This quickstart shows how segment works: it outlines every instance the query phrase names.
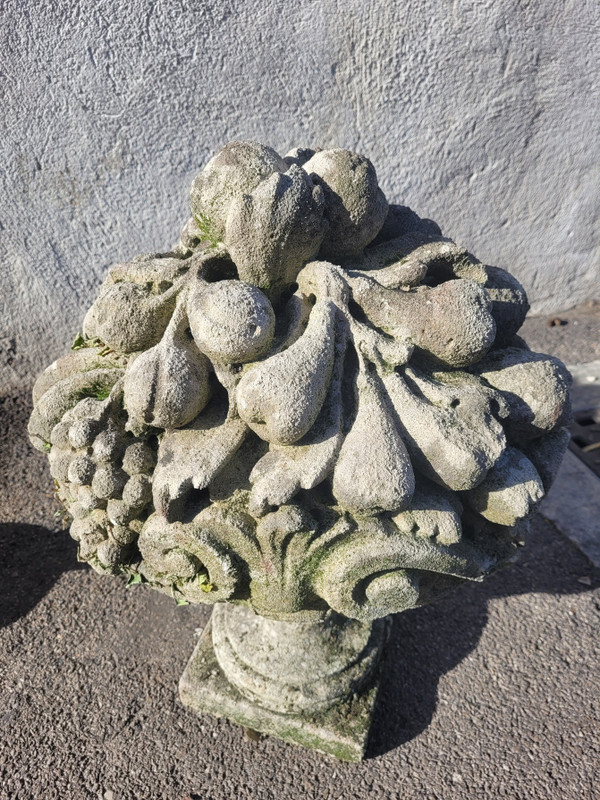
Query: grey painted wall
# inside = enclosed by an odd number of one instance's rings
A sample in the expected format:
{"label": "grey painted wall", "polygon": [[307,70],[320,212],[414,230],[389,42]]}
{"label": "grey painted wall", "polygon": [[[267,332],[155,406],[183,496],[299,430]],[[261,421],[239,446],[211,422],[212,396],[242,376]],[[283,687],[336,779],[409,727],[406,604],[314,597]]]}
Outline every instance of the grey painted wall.
{"label": "grey painted wall", "polygon": [[2,389],[25,382],[70,344],[107,266],[140,252],[165,249],[175,241],[187,212],[187,189],[195,173],[221,144],[240,137],[267,142],[283,153],[295,145],[345,146],[370,156],[388,198],[435,219],[447,234],[471,248],[481,259],[510,269],[522,280],[537,311],[555,311],[600,294],[598,264],[600,241],[599,143],[598,134],[600,5],[594,0],[297,0],[293,4],[284,0],[3,0],[0,54],[2,105],[0,148],[0,364]]}

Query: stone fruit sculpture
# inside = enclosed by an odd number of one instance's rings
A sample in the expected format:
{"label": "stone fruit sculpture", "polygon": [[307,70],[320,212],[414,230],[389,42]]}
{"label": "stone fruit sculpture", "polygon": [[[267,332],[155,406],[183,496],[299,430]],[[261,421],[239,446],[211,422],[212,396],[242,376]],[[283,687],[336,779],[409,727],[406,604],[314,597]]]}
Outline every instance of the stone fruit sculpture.
{"label": "stone fruit sculpture", "polygon": [[47,452],[58,497],[68,512],[80,557],[98,571],[148,584],[181,602],[215,604],[212,620],[180,683],[181,698],[194,708],[230,717],[244,725],[350,759],[362,758],[377,684],[377,667],[390,615],[425,604],[463,581],[477,581],[512,559],[527,533],[528,519],[550,485],[567,444],[569,374],[559,360],[532,352],[517,334],[529,307],[524,290],[508,272],[484,264],[406,207],[388,205],[369,159],[346,150],[295,150],[283,158],[263,144],[233,141],[216,154],[192,183],[192,215],[172,252],[139,256],[110,269],[70,354],[56,361],[36,381],[29,433],[34,446]]}

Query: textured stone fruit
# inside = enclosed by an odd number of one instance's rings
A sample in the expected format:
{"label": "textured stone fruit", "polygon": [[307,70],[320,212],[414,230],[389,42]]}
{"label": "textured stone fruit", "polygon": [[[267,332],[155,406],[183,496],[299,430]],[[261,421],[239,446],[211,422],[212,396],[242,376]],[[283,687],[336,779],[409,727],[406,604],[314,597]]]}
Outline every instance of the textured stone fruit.
{"label": "textured stone fruit", "polygon": [[187,304],[187,311],[191,333],[200,351],[213,360],[228,363],[243,363],[254,360],[265,353],[271,344],[275,327],[275,315],[270,302],[261,290],[242,281],[226,280],[216,283],[202,283],[190,294]]}

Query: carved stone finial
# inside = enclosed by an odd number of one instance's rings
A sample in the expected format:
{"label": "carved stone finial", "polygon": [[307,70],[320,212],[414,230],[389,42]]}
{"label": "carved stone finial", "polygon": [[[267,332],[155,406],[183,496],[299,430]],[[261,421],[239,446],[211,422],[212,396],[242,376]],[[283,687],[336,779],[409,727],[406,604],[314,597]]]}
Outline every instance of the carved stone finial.
{"label": "carved stone finial", "polygon": [[[514,276],[479,261],[409,209],[387,204],[370,160],[349,151],[296,149],[282,159],[270,148],[250,142],[232,142],[211,159],[192,184],[192,215],[172,253],[145,255],[110,269],[70,354],[54,363],[36,381],[29,433],[34,445],[48,454],[58,496],[73,519],[71,529],[81,556],[99,572],[125,575],[172,595],[179,602],[237,604],[214,617],[215,658],[246,704],[243,711],[222,686],[213,689],[230,716],[248,721],[257,703],[262,729],[302,742],[303,712],[331,705],[368,682],[384,638],[384,627],[372,621],[426,603],[463,580],[477,580],[513,558],[527,530],[527,520],[551,483],[567,443],[569,374],[559,360],[532,352],[517,335],[529,306],[524,291]],[[367,724],[350,744],[324,723],[314,726],[312,744],[349,758],[361,755]],[[318,640],[323,646],[313,676],[293,666],[303,646]],[[242,630],[255,644],[252,667],[242,645]],[[295,650],[282,633],[286,625],[299,627]],[[273,721],[283,710],[298,718],[280,727]],[[181,687],[193,705],[190,672]],[[267,650],[278,635],[282,646],[276,657]],[[217,711],[206,697],[196,705]]]}

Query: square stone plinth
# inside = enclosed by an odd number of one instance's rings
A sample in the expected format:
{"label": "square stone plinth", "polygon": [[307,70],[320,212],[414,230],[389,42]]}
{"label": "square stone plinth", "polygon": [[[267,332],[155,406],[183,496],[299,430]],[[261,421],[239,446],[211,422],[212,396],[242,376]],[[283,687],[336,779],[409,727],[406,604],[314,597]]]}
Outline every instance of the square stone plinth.
{"label": "square stone plinth", "polygon": [[360,761],[364,756],[379,682],[378,671],[371,684],[358,694],[354,694],[346,700],[318,714],[306,715],[282,714],[261,707],[247,699],[227,680],[216,659],[212,645],[211,626],[209,622],[180,679],[179,691],[182,702],[196,711],[226,718],[242,726],[349,761]]}

